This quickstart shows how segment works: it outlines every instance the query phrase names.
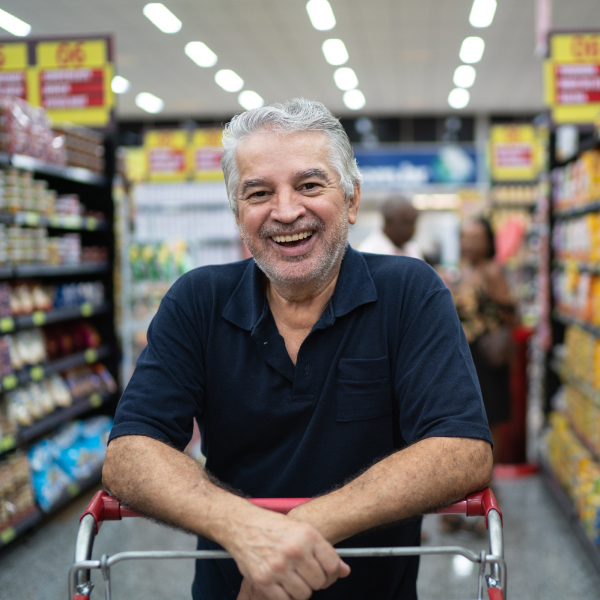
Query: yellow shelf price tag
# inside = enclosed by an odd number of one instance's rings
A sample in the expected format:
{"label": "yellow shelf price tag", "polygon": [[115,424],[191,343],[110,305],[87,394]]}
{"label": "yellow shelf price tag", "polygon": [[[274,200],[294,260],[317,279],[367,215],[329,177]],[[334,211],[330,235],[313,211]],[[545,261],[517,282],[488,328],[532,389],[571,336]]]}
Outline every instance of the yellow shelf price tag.
{"label": "yellow shelf price tag", "polygon": [[43,379],[45,374],[44,368],[40,365],[39,365],[32,367],[30,371],[30,376],[33,382],[34,381],[39,381]]}
{"label": "yellow shelf price tag", "polygon": [[90,405],[92,408],[96,408],[100,407],[103,403],[103,401],[102,396],[98,393],[94,393],[90,395],[89,400]]}
{"label": "yellow shelf price tag", "polygon": [[84,354],[85,361],[88,363],[93,363],[97,361],[98,359],[98,353],[96,349],[90,348],[85,351]]}
{"label": "yellow shelf price tag", "polygon": [[86,220],[86,228],[89,230],[93,230],[97,229],[98,223],[96,218],[94,217],[88,217]]}
{"label": "yellow shelf price tag", "polygon": [[0,452],[6,452],[12,449],[16,446],[16,439],[14,435],[11,434],[3,436],[0,440]]}
{"label": "yellow shelf price tag", "polygon": [[3,376],[2,382],[2,386],[4,390],[9,391],[17,387],[18,383],[18,380],[16,375],[15,374],[11,374],[4,377]]}
{"label": "yellow shelf price tag", "polygon": [[70,497],[74,497],[78,495],[81,491],[81,490],[80,486],[76,483],[72,483],[67,486],[67,493],[68,493]]}
{"label": "yellow shelf price tag", "polygon": [[86,302],[81,305],[81,315],[84,317],[88,317],[92,316],[94,311],[93,306],[90,302]]}
{"label": "yellow shelf price tag", "polygon": [[14,319],[11,317],[4,317],[0,319],[0,332],[4,333],[13,331],[15,327]]}
{"label": "yellow shelf price tag", "polygon": [[45,312],[41,311],[35,311],[32,315],[32,322],[37,326],[41,326],[45,324],[47,319],[47,316]]}
{"label": "yellow shelf price tag", "polygon": [[6,545],[13,541],[16,537],[16,532],[14,528],[13,527],[9,527],[0,532],[0,539],[4,545]]}

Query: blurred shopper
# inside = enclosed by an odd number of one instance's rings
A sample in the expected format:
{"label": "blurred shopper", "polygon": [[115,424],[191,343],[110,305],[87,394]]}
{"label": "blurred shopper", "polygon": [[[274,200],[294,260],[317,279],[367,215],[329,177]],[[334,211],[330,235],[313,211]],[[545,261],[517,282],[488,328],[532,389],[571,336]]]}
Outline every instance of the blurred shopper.
{"label": "blurred shopper", "polygon": [[[225,128],[222,164],[231,207],[253,260],[204,267],[187,272],[166,294],[148,332],[148,341],[118,407],[103,472],[104,483],[120,500],[147,515],[200,535],[198,548],[214,548],[216,542],[228,550],[236,561],[197,561],[193,597],[197,600],[307,600],[314,591],[328,600],[416,600],[417,556],[342,562],[332,546],[410,546],[419,544],[420,515],[486,486],[491,476],[491,439],[472,361],[450,294],[434,271],[419,261],[357,252],[347,245],[348,227],[355,222],[360,201],[360,176],[349,139],[338,120],[321,104],[300,99],[241,113]],[[241,497],[315,497],[286,516],[261,509]],[[206,470],[180,451],[189,441],[197,417],[207,458]]]}
{"label": "blurred shopper", "polygon": [[502,454],[502,441],[499,435],[499,425],[510,418],[509,364],[513,348],[511,332],[515,317],[515,307],[509,291],[509,286],[500,266],[494,261],[495,253],[494,236],[489,222],[484,217],[464,222],[461,229],[461,259],[459,275],[450,285],[455,305],[469,344],[481,387],[483,399],[494,443],[494,457],[496,462]]}
{"label": "blurred shopper", "polygon": [[423,260],[423,256],[417,244],[411,240],[415,232],[418,213],[410,201],[400,195],[395,195],[388,198],[383,205],[381,210],[384,220],[384,229],[373,232],[358,246],[358,250],[363,252],[413,257]]}

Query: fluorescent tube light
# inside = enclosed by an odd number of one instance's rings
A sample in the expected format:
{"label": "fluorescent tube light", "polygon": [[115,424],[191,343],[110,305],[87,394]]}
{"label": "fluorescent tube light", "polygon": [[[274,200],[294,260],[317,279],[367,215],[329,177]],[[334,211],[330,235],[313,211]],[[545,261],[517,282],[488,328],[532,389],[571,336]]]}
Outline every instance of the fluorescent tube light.
{"label": "fluorescent tube light", "polygon": [[474,0],[469,19],[471,25],[478,28],[484,28],[490,26],[493,20],[497,6],[496,0]]}
{"label": "fluorescent tube light", "polygon": [[114,93],[121,94],[126,93],[130,88],[130,81],[121,76],[118,75],[112,78],[111,88]]}
{"label": "fluorescent tube light", "polygon": [[151,93],[144,92],[140,93],[136,96],[135,102],[137,106],[147,112],[154,114],[158,113],[162,111],[164,107],[164,101]]}
{"label": "fluorescent tube light", "polygon": [[455,70],[453,79],[455,86],[462,88],[467,88],[471,87],[474,83],[476,75],[475,68],[469,65],[461,65]]}
{"label": "fluorescent tube light", "polygon": [[349,57],[344,42],[340,39],[328,39],[323,42],[322,48],[326,61],[330,64],[335,66],[345,64]]}
{"label": "fluorescent tube light", "polygon": [[336,22],[331,6],[327,0],[309,0],[306,5],[306,7],[309,17],[314,28],[321,31],[330,30],[335,26]]}
{"label": "fluorescent tube light", "polygon": [[181,29],[182,23],[166,6],[161,3],[149,3],[143,7],[143,14],[158,28],[165,33],[176,33]]}
{"label": "fluorescent tube light", "polygon": [[366,102],[365,98],[363,94],[360,90],[356,89],[352,89],[345,92],[343,96],[343,101],[347,108],[354,110],[360,110],[365,106]]}
{"label": "fluorescent tube light", "polygon": [[358,80],[356,75],[352,68],[343,67],[337,69],[334,73],[334,80],[338,88],[342,90],[352,90],[358,86]]}
{"label": "fluorescent tube light", "polygon": [[485,44],[484,40],[479,37],[471,36],[473,37],[466,37],[462,44],[459,55],[461,60],[466,63],[476,63],[480,61],[483,55]]}
{"label": "fluorescent tube light", "polygon": [[217,61],[217,55],[203,43],[198,41],[192,41],[185,45],[185,52],[191,60],[192,59],[199,67],[211,67],[215,65]]}
{"label": "fluorescent tube light", "polygon": [[460,109],[465,108],[468,104],[470,99],[470,95],[467,89],[461,88],[454,88],[450,93],[448,97],[448,103],[452,108],[456,109]]}
{"label": "fluorescent tube light", "polygon": [[249,90],[245,90],[239,94],[238,99],[241,106],[247,110],[258,108],[264,106],[264,101],[262,97],[257,93],[253,91]]}
{"label": "fluorescent tube light", "polygon": [[215,75],[215,82],[220,86],[226,91],[231,92],[236,92],[241,90],[244,84],[243,79],[237,75],[234,71],[227,69],[223,69],[218,71]]}
{"label": "fluorescent tube light", "polygon": [[28,35],[31,30],[31,26],[27,23],[7,12],[0,9],[0,27],[12,34],[16,36],[23,37]]}

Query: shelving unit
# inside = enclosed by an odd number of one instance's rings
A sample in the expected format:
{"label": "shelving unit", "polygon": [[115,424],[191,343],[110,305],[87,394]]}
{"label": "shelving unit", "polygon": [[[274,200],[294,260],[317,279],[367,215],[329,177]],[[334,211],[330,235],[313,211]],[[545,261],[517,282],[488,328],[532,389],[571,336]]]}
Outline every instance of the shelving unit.
{"label": "shelving unit", "polygon": [[[105,155],[107,162],[106,172],[102,174],[76,167],[61,167],[45,163],[29,156],[0,154],[0,167],[12,167],[31,172],[35,179],[43,179],[59,194],[78,194],[81,201],[96,216],[85,216],[56,214],[48,215],[27,211],[12,213],[0,213],[0,223],[8,227],[12,226],[46,228],[55,236],[76,231],[81,237],[82,245],[102,246],[108,248],[108,260],[104,262],[86,262],[56,265],[30,263],[0,264],[0,281],[40,280],[46,285],[52,283],[74,283],[82,281],[102,281],[105,293],[104,302],[94,304],[89,302],[23,315],[0,318],[0,335],[10,334],[31,328],[77,320],[92,320],[102,338],[102,345],[26,368],[0,379],[0,392],[9,391],[40,380],[49,375],[102,361],[117,382],[119,353],[114,326],[113,280],[114,248],[112,185],[114,162],[112,149],[107,145]],[[60,425],[91,414],[98,410],[112,413],[119,394],[93,393],[86,396],[73,398],[71,406],[56,409],[27,427],[19,427],[15,434],[0,436],[0,461],[15,450],[26,450],[33,442],[50,433]],[[0,547],[9,543],[24,532],[42,521],[45,515],[37,506],[0,526]],[[90,477],[72,482],[51,511],[55,510],[100,480],[101,471],[97,468]],[[101,212],[105,218],[99,218]]]}

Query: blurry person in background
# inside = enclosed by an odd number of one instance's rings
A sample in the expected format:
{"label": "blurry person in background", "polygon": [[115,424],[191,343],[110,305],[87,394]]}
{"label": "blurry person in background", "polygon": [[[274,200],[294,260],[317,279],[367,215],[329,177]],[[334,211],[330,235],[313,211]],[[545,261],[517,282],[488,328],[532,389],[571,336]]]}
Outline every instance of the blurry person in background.
{"label": "blurry person in background", "polygon": [[484,217],[463,222],[460,239],[461,253],[460,271],[453,281],[445,281],[452,293],[455,305],[469,345],[478,376],[488,419],[494,442],[494,457],[496,463],[502,452],[501,441],[498,431],[500,424],[510,420],[509,364],[513,348],[511,336],[512,328],[515,324],[515,308],[507,281],[501,268],[494,260],[495,254],[494,236],[489,222]]}
{"label": "blurry person in background", "polygon": [[388,198],[383,205],[381,210],[384,220],[384,226],[382,230],[375,231],[370,235],[358,246],[358,250],[369,253],[405,256],[416,258],[423,260],[423,256],[417,244],[411,240],[415,233],[418,211],[409,200],[399,195],[395,195]]}

